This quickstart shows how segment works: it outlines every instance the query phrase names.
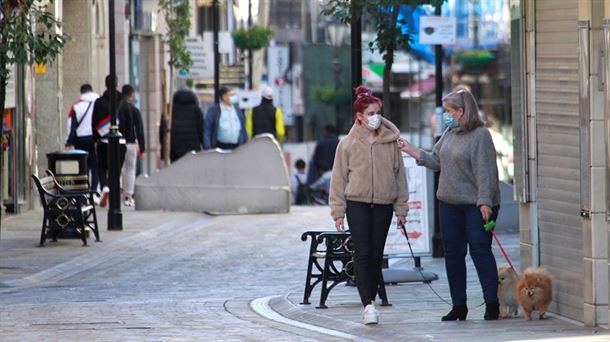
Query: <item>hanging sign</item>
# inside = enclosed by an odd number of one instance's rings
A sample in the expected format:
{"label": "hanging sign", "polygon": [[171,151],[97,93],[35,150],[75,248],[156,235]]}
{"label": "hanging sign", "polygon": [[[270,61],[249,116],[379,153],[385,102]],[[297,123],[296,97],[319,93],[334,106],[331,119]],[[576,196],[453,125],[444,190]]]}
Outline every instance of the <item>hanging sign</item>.
{"label": "hanging sign", "polygon": [[456,17],[438,16],[420,16],[419,43],[422,44],[447,45],[452,45],[456,43]]}

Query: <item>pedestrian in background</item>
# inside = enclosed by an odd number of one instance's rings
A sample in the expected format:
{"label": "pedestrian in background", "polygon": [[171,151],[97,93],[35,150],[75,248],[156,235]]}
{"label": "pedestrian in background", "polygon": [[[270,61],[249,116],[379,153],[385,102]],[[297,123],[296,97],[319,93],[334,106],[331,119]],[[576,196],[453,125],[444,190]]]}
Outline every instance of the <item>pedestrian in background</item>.
{"label": "pedestrian in background", "polygon": [[[173,96],[172,105],[171,130],[170,155],[170,161],[174,162],[186,154],[192,151],[201,151],[204,138],[204,117],[199,105],[199,100],[196,94],[190,89],[184,88],[176,91]],[[163,117],[161,122],[165,124]],[[159,137],[162,138],[161,132]],[[161,138],[161,146],[163,142]]]}
{"label": "pedestrian in background", "polygon": [[67,124],[67,136],[65,144],[66,149],[78,149],[88,152],[87,160],[87,164],[90,174],[90,189],[97,192],[98,184],[98,164],[93,137],[92,124],[93,107],[94,103],[99,96],[98,94],[94,93],[90,84],[83,84],[80,88],[80,98],[72,106],[68,115]]}
{"label": "pedestrian in background", "polygon": [[323,165],[327,167],[333,165],[336,151],[339,141],[336,127],[332,125],[328,125],[324,127],[324,133],[322,138],[317,142],[310,164],[307,181],[311,186],[321,175],[320,170]]}
{"label": "pedestrian in background", "polygon": [[248,138],[245,126],[245,117],[242,111],[236,106],[238,99],[234,89],[224,86],[219,89],[219,94],[221,102],[210,107],[205,116],[205,126],[203,144],[206,150],[217,148],[231,150],[247,142]]}
{"label": "pedestrian in background", "polygon": [[302,159],[298,159],[295,163],[295,167],[297,171],[294,175],[292,175],[290,180],[291,186],[292,204],[303,205],[310,204],[309,196],[309,192],[307,186],[305,169],[307,164]]}
{"label": "pedestrian in background", "polygon": [[283,115],[281,109],[273,105],[273,88],[266,86],[261,89],[262,97],[261,104],[253,108],[248,109],[246,117],[246,129],[250,139],[257,135],[267,133],[272,134],[280,144],[282,144],[285,136],[285,129],[283,121]]}
{"label": "pedestrian in background", "polygon": [[443,98],[444,113],[443,120],[447,128],[431,152],[420,150],[401,139],[398,144],[401,150],[416,159],[417,163],[440,173],[437,195],[439,202],[441,234],[445,256],[445,263],[453,306],[451,311],[440,319],[445,321],[465,320],[468,312],[466,301],[466,266],[465,259],[468,249],[476,268],[486,304],[484,320],[497,320],[499,315],[498,286],[498,277],[496,261],[491,248],[493,234],[483,229],[484,224],[490,220],[495,220],[499,212],[500,196],[496,152],[490,133],[480,118],[476,101],[468,90],[461,89],[452,92]]}
{"label": "pedestrian in background", "polygon": [[122,174],[125,206],[134,206],[135,202],[133,198],[135,188],[136,168],[137,158],[143,158],[145,150],[145,141],[142,117],[140,111],[133,103],[135,99],[135,90],[131,85],[127,84],[122,87],[123,100],[120,105],[121,110],[126,109],[125,121],[120,126],[122,134],[126,141],[126,148],[125,159],[122,170]]}
{"label": "pedestrian in background", "polygon": [[354,267],[356,283],[364,310],[362,316],[364,324],[377,324],[379,316],[374,303],[381,274],[384,247],[394,211],[400,226],[406,222],[408,193],[404,165],[396,143],[400,133],[397,127],[381,115],[382,101],[373,95],[371,90],[360,85],[356,90],[357,98],[353,105],[353,125],[348,135],[339,142],[332,172],[330,191],[330,207],[337,231],[344,231],[344,219],[346,215],[354,247]]}
{"label": "pedestrian in background", "polygon": [[[96,146],[96,150],[98,158],[98,172],[99,182],[102,189],[102,196],[100,200],[100,207],[105,207],[107,203],[109,191],[108,182],[108,138],[110,131],[111,122],[110,101],[110,93],[109,89],[113,87],[116,89],[117,83],[116,77],[108,75],[105,80],[106,89],[102,96],[95,101],[93,108],[93,114],[91,123],[91,127],[93,132],[93,139]],[[122,94],[118,91],[116,91],[114,108],[117,110],[117,122],[120,128],[121,122],[125,122],[125,114],[126,108],[119,108],[122,98]],[[122,168],[126,149],[125,138],[119,138],[119,163],[118,167]]]}

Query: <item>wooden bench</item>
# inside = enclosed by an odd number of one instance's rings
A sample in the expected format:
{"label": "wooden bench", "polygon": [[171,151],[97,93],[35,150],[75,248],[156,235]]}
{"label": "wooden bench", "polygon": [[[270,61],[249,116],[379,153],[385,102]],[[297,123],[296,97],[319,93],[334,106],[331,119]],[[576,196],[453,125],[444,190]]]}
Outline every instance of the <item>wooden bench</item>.
{"label": "wooden bench", "polygon": [[94,191],[86,190],[73,191],[64,189],[56,180],[53,174],[49,170],[46,177],[40,178],[33,174],[32,177],[35,183],[39,193],[43,210],[43,219],[41,231],[40,244],[41,248],[45,244],[47,237],[51,237],[55,243],[62,231],[71,230],[78,232],[83,243],[83,246],[87,246],[87,229],[92,230],[95,236],[96,241],[100,241],[97,219],[93,197]]}
{"label": "wooden bench", "polygon": [[[349,284],[354,284],[355,278],[353,267],[353,244],[351,240],[351,234],[347,231],[342,233],[334,231],[307,231],[301,235],[301,241],[307,241],[308,236],[311,240],[308,256],[308,263],[303,302],[300,304],[310,304],[309,299],[314,288],[321,283],[321,287],[320,304],[315,308],[327,308],[325,303],[331,290],[340,283],[345,282]],[[382,306],[389,306],[383,277],[381,274],[378,290],[378,294],[382,301]]]}

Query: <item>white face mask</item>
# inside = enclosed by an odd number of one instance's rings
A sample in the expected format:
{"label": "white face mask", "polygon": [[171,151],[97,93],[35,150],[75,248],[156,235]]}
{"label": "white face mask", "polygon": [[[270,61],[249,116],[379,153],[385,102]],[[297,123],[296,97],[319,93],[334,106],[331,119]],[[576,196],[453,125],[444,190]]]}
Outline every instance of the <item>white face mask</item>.
{"label": "white face mask", "polygon": [[373,115],[368,117],[367,128],[371,130],[375,130],[379,128],[381,124],[381,115],[377,114]]}

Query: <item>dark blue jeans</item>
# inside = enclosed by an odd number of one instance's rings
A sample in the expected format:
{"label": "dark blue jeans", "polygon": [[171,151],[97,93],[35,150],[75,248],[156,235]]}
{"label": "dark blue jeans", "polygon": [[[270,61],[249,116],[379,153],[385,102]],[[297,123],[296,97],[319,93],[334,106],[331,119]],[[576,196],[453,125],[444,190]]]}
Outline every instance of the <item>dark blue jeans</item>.
{"label": "dark blue jeans", "polygon": [[[465,259],[468,248],[476,269],[483,292],[485,303],[498,303],[497,291],[498,287],[498,278],[496,261],[492,251],[492,234],[483,229],[484,222],[479,209],[476,205],[453,205],[440,201],[440,225],[445,257],[445,263],[453,305],[466,305],[467,298],[466,291],[466,266]],[[500,206],[492,207],[493,212],[492,219],[496,220]]]}

